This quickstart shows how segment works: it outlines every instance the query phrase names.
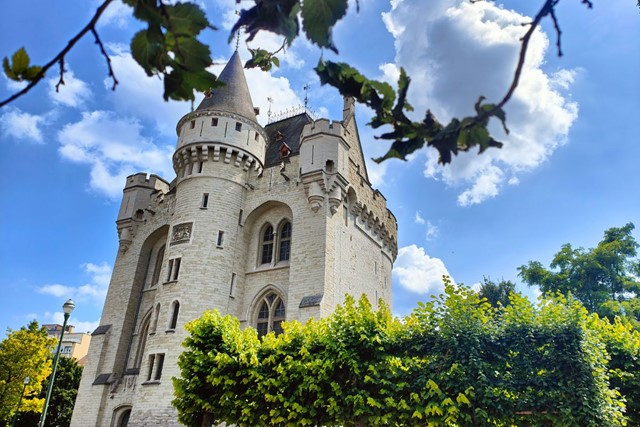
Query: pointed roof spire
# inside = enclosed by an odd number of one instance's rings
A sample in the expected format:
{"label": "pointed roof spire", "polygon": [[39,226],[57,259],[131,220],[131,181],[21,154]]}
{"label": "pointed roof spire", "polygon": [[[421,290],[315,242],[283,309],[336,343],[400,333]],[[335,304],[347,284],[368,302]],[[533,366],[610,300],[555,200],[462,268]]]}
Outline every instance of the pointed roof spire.
{"label": "pointed roof spire", "polygon": [[215,110],[231,112],[240,115],[253,121],[257,121],[256,116],[251,98],[246,80],[242,63],[239,56],[238,51],[235,51],[225,67],[217,78],[226,85],[214,89],[211,94],[205,97],[196,110]]}

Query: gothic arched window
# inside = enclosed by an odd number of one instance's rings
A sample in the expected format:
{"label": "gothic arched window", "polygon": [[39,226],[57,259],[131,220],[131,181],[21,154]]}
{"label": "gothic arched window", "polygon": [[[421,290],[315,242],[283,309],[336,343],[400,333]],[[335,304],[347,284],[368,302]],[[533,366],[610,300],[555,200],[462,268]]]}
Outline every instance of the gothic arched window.
{"label": "gothic arched window", "polygon": [[285,319],[285,306],[282,298],[273,292],[270,292],[262,298],[257,307],[259,307],[256,324],[256,328],[258,332],[258,336],[261,337],[272,331],[278,334],[282,333],[282,323]]}
{"label": "gothic arched window", "polygon": [[173,330],[176,328],[177,324],[178,316],[179,314],[180,304],[178,301],[174,301],[172,305],[171,318],[170,316],[169,330]]}
{"label": "gothic arched window", "polygon": [[292,227],[290,222],[286,221],[280,228],[279,239],[278,262],[283,261],[289,260],[290,256],[291,248],[291,241]]}
{"label": "gothic arched window", "polygon": [[138,340],[135,359],[134,360],[134,369],[139,369],[141,364],[146,344],[147,338],[149,334],[149,330],[151,321],[153,314],[149,313],[144,319],[141,324],[138,335]]}
{"label": "gothic arched window", "polygon": [[271,263],[273,257],[274,237],[273,227],[269,224],[264,230],[261,237],[261,264],[267,264]]}
{"label": "gothic arched window", "polygon": [[163,264],[165,249],[165,245],[162,245],[157,254],[152,277],[151,287],[153,287],[157,285],[159,281],[161,269]]}

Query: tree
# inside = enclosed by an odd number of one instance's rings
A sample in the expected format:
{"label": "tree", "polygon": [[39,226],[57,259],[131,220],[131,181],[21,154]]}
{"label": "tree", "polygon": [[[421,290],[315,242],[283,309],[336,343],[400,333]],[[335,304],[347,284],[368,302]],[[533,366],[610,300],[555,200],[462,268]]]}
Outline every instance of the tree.
{"label": "tree", "polygon": [[[562,55],[560,37],[561,33],[555,9],[560,0],[544,0],[539,11],[530,23],[522,24],[527,28],[522,37],[520,53],[510,87],[498,103],[485,103],[485,97],[480,95],[474,107],[475,115],[460,119],[454,118],[447,124],[440,123],[430,110],[426,111],[422,121],[411,121],[405,113],[414,109],[405,101],[411,80],[402,69],[395,91],[388,83],[369,79],[348,64],[324,60],[321,53],[316,70],[321,82],[337,88],[343,96],[354,97],[357,101],[370,107],[376,113],[369,124],[374,128],[388,126],[392,129],[378,137],[392,143],[387,153],[374,161],[380,162],[389,158],[406,159],[407,155],[427,145],[438,149],[440,163],[449,163],[454,155],[477,147],[480,153],[491,147],[500,148],[503,144],[492,137],[487,127],[492,117],[500,120],[507,134],[505,107],[517,87],[526,57],[529,40],[544,18],[550,18],[556,30],[558,55]],[[164,79],[164,99],[194,100],[194,90],[206,92],[220,84],[207,69],[212,63],[210,48],[197,39],[203,30],[215,28],[195,1],[171,4],[162,0],[122,0],[131,7],[133,15],[147,26],[133,37],[131,44],[132,55],[149,76],[157,75]],[[280,65],[276,53],[288,47],[300,34],[301,29],[309,40],[320,48],[339,52],[332,39],[333,26],[347,14],[349,0],[255,0],[255,6],[241,11],[229,37],[229,42],[239,30],[244,29],[249,43],[259,31],[270,31],[282,37],[282,46],[275,53],[259,48],[250,48],[253,57],[246,63],[246,67],[259,67],[265,70]],[[91,33],[106,62],[114,91],[118,83],[102,41],[95,26],[112,0],[104,0],[91,19],[54,58],[44,65],[33,65],[24,47],[2,61],[5,74],[10,79],[29,82],[26,87],[0,103],[0,107],[23,95],[43,79],[48,70],[59,64],[59,80],[57,86],[64,84],[65,56],[85,34]],[[592,0],[581,0],[587,7],[592,8]]]}
{"label": "tree", "polygon": [[10,420],[16,410],[23,391],[25,378],[29,377],[29,382],[24,391],[24,397],[20,403],[20,412],[41,412],[45,399],[37,397],[42,389],[42,383],[50,374],[52,369],[50,356],[55,340],[48,337],[46,330],[39,327],[37,321],[32,321],[28,326],[16,331],[8,330],[7,336],[0,344],[0,420],[6,421]]}
{"label": "tree", "polygon": [[515,292],[515,284],[510,281],[502,279],[497,283],[486,277],[484,277],[483,282],[480,287],[479,294],[480,298],[486,298],[489,303],[495,308],[499,304],[506,308],[510,303],[510,295]]}
{"label": "tree", "polygon": [[566,295],[570,293],[580,300],[589,310],[611,318],[618,314],[633,322],[640,322],[640,302],[638,295],[640,288],[640,260],[636,259],[638,244],[631,234],[635,227],[631,222],[621,227],[614,227],[605,231],[603,239],[596,247],[588,249],[580,248],[575,249],[569,244],[563,245],[560,251],[556,253],[550,265],[550,269],[546,269],[539,261],[531,261],[527,264],[519,267],[519,276],[530,286],[539,286],[542,292],[560,292]]}
{"label": "tree", "polygon": [[[67,357],[62,357],[59,359],[55,382],[50,400],[47,416],[45,423],[45,427],[66,427],[70,425],[73,410],[81,378],[83,367],[79,365],[75,359]],[[15,426],[22,427],[31,427],[38,424],[40,417],[40,413],[32,412],[21,413],[17,418]],[[39,397],[45,400],[49,379],[44,382]]]}
{"label": "tree", "polygon": [[[306,323],[286,322],[283,333],[277,336],[271,333],[260,340],[252,327],[242,330],[236,318],[209,312],[186,326],[190,334],[184,344],[186,349],[179,359],[182,376],[174,379],[175,401],[180,421],[186,425],[234,424],[240,426],[268,425],[289,426],[319,425],[368,426],[481,426],[529,426],[552,425],[575,426],[616,426],[637,418],[637,391],[631,388],[640,375],[636,365],[611,367],[609,348],[616,349],[619,362],[636,360],[640,350],[640,333],[621,323],[613,324],[589,313],[578,300],[558,295],[546,297],[535,306],[519,294],[513,294],[510,306],[493,307],[470,289],[447,284],[445,294],[428,303],[421,303],[412,314],[401,320],[393,317],[387,306],[375,311],[364,296],[357,302],[351,297],[329,317]],[[624,378],[628,413],[623,415],[625,402],[614,386],[622,384]]]}

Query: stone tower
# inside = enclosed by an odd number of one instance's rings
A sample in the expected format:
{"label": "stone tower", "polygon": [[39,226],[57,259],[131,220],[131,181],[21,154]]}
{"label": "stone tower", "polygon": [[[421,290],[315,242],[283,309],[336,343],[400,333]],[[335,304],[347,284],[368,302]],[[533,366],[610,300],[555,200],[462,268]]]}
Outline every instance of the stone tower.
{"label": "stone tower", "polygon": [[72,419],[72,426],[178,426],[176,413],[170,404],[173,397],[171,377],[179,375],[177,361],[185,335],[184,324],[211,309],[237,316],[245,327],[255,327],[260,334],[280,331],[282,320],[305,320],[330,314],[347,294],[366,294],[370,300],[391,302],[391,269],[397,253],[397,223],[382,194],[370,186],[354,116],[354,101],[345,99],[342,121],[314,120],[305,111],[263,127],[258,123],[241,62],[236,51],[219,77],[226,85],[207,95],[196,110],[184,116],[177,125],[178,142],[172,160],[177,177],[170,183],[155,175],[138,174],[127,177],[117,223],[120,245],[99,327],[94,332]]}

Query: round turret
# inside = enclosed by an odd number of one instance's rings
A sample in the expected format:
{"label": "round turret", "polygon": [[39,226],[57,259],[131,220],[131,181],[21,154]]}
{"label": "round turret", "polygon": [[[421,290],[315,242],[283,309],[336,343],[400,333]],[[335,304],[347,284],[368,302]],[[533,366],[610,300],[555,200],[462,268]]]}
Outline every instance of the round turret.
{"label": "round turret", "polygon": [[229,164],[233,158],[233,164],[247,170],[251,167],[261,172],[268,137],[263,128],[257,123],[255,110],[252,103],[239,54],[235,52],[218,78],[224,85],[208,93],[196,110],[184,116],[177,125],[178,142],[173,158],[174,169],[179,180],[194,174],[203,173],[204,165],[207,161],[217,162],[221,160]]}

